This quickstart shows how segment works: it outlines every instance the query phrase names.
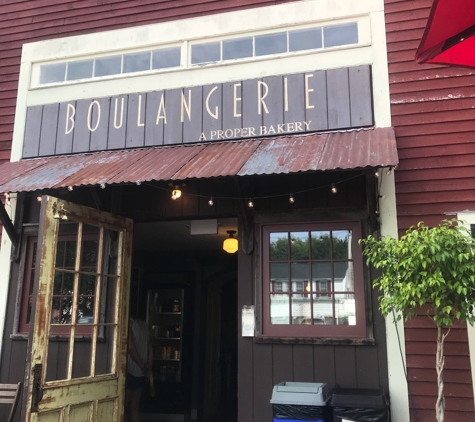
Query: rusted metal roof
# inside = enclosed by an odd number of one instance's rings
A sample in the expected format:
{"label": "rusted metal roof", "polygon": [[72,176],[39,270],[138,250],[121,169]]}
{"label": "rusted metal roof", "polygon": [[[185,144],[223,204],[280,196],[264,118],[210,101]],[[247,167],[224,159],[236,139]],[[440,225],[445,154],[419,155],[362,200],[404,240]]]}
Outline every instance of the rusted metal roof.
{"label": "rusted metal roof", "polygon": [[375,128],[340,132],[308,134],[271,138],[189,145],[154,147],[139,149],[90,153],[19,161],[0,166],[0,192],[10,192],[31,191],[49,188],[60,188],[72,186],[130,183],[157,180],[183,180],[193,178],[210,178],[215,177],[291,173],[311,171],[395,166],[398,162],[394,130],[390,128]]}

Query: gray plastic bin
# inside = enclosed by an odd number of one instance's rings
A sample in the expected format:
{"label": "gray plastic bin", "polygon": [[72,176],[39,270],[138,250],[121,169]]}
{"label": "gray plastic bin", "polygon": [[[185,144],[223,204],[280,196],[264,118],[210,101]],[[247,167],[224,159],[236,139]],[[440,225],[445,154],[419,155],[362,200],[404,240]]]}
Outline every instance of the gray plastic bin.
{"label": "gray plastic bin", "polygon": [[273,406],[274,422],[294,422],[298,421],[317,422],[325,422],[329,421],[330,409],[328,405],[330,398],[330,391],[325,383],[287,382],[282,382],[274,386],[272,396],[270,402]]}

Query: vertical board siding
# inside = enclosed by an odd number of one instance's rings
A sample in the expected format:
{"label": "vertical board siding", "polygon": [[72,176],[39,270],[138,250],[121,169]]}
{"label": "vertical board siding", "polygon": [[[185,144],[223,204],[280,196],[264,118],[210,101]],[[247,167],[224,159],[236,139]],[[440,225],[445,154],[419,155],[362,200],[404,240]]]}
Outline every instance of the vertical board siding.
{"label": "vertical board siding", "polygon": [[[432,3],[432,0],[385,0],[385,4],[392,124],[395,128],[400,164],[395,174],[398,227],[401,235],[412,225],[422,221],[431,226],[439,224],[442,219],[447,218],[445,213],[474,209],[475,172],[473,165],[475,158],[475,111],[473,104],[475,79],[474,70],[434,65],[420,65],[415,62],[414,55],[424,30]],[[422,422],[435,421],[436,381],[435,362],[436,328],[427,316],[418,316],[406,324],[406,348],[412,420]],[[474,404],[467,334],[465,325],[457,325],[446,340],[446,367],[445,372],[446,422],[475,421]]]}

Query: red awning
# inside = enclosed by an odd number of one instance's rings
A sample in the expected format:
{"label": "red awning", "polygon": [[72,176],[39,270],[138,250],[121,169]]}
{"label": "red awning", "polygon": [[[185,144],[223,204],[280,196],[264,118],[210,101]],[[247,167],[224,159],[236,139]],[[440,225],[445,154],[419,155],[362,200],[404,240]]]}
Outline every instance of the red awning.
{"label": "red awning", "polygon": [[393,128],[376,128],[339,132],[299,135],[274,138],[219,142],[191,145],[169,146],[130,150],[109,151],[23,160],[18,162],[6,163],[0,167],[0,192],[16,192],[92,185],[130,183],[166,180],[182,180],[194,178],[213,178],[217,177],[291,173],[328,170],[394,166],[398,164],[395,136]]}
{"label": "red awning", "polygon": [[416,53],[415,58],[418,63],[426,63],[449,64],[470,67],[475,67],[475,17],[475,0],[434,0],[427,24],[421,41]]}

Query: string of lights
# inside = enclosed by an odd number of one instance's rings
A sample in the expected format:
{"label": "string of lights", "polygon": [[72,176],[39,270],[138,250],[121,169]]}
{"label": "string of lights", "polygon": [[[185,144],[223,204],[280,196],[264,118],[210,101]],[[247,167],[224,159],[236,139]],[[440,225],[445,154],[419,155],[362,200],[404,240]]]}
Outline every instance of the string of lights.
{"label": "string of lights", "polygon": [[[337,186],[365,175],[365,172],[360,174],[335,182],[311,188],[289,192],[270,195],[265,195],[249,197],[224,196],[206,195],[188,192],[182,190],[187,184],[179,182],[169,183],[170,188],[157,185],[150,183],[143,183],[139,181],[134,184],[139,185],[143,185],[164,191],[170,192],[172,201],[184,196],[194,197],[208,199],[208,206],[214,206],[217,200],[228,200],[247,201],[248,207],[254,207],[254,201],[259,200],[283,197],[288,197],[288,201],[292,204],[296,202],[296,196],[306,193],[320,190],[329,189],[332,194],[337,194],[338,190]],[[384,199],[385,196],[380,194],[382,183],[382,174],[379,169],[375,169],[374,176],[378,179],[377,190],[377,194],[380,199]],[[12,198],[10,192],[5,192],[5,206],[11,206],[11,200],[17,198]],[[41,202],[41,194],[36,193],[24,196],[29,197],[36,196],[37,200]],[[394,168],[390,167],[386,170],[385,174],[389,176]],[[104,183],[100,185],[100,189],[104,189],[108,186]],[[68,186],[68,191],[72,191],[74,187]]]}

